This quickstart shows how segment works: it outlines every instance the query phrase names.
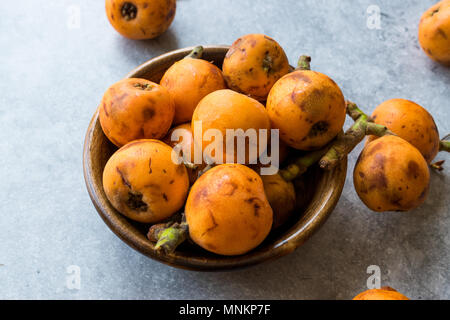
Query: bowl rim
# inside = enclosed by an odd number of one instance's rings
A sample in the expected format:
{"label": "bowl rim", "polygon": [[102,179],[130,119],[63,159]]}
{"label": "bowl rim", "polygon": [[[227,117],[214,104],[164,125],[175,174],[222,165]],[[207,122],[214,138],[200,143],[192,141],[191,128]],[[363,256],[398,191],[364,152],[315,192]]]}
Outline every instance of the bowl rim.
{"label": "bowl rim", "polygon": [[[290,253],[309,239],[325,222],[333,211],[339,200],[345,183],[347,170],[347,157],[341,161],[337,167],[329,171],[324,171],[323,175],[337,175],[333,178],[338,182],[332,189],[329,185],[325,193],[320,195],[323,203],[306,222],[302,227],[294,229],[295,225],[300,224],[301,218],[288,230],[271,244],[269,249],[261,250],[255,249],[246,254],[232,257],[225,257],[221,256],[217,259],[205,258],[195,258],[174,253],[170,254],[164,254],[153,249],[153,245],[145,236],[137,237],[129,229],[129,221],[113,208],[113,212],[102,205],[99,195],[94,185],[91,163],[91,146],[92,136],[96,127],[99,126],[99,113],[97,109],[91,120],[85,136],[83,150],[83,171],[85,183],[92,202],[98,213],[110,230],[129,246],[148,257],[171,266],[184,269],[199,271],[222,271],[240,268],[258,264],[262,262],[275,259]],[[139,72],[143,72],[148,66],[171,57],[179,55],[185,55],[191,51],[194,46],[167,52],[151,59],[140,65],[127,74],[125,78],[135,77]],[[204,52],[215,51],[227,51],[230,47],[226,45],[208,46],[203,46]]]}

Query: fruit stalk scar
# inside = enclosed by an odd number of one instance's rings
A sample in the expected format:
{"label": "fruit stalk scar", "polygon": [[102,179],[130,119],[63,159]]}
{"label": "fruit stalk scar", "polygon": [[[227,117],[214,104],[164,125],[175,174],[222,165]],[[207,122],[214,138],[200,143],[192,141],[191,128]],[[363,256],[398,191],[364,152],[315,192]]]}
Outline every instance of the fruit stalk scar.
{"label": "fruit stalk scar", "polygon": [[184,58],[187,58],[200,59],[202,56],[204,48],[201,46],[197,46]]}
{"label": "fruit stalk scar", "polygon": [[288,182],[294,180],[306,172],[309,167],[319,161],[322,156],[329,150],[326,146],[325,148],[311,152],[296,159],[285,168],[279,170],[279,174],[284,180]]}
{"label": "fruit stalk scar", "polygon": [[177,223],[179,222],[172,223],[168,223],[158,224],[152,226],[149,230],[147,236],[150,241],[156,242],[155,249],[159,251],[161,250],[167,253],[171,253],[183,242],[187,239],[188,233],[188,226],[186,222]]}
{"label": "fruit stalk scar", "polygon": [[446,160],[441,160],[436,162],[435,162],[431,164],[430,165],[431,168],[438,171],[442,171],[444,169],[443,165],[445,161]]}
{"label": "fruit stalk scar", "polygon": [[309,56],[303,55],[299,58],[296,70],[311,70],[310,64],[311,60],[311,57]]}
{"label": "fruit stalk scar", "polygon": [[385,126],[374,123],[372,118],[367,115],[355,104],[353,102],[347,101],[346,106],[347,113],[355,122],[345,133],[337,137],[337,139],[332,143],[330,148],[326,154],[320,159],[319,163],[320,167],[327,170],[336,167],[339,162],[346,156],[363,140],[366,135],[375,135],[379,137],[386,135],[396,135]]}

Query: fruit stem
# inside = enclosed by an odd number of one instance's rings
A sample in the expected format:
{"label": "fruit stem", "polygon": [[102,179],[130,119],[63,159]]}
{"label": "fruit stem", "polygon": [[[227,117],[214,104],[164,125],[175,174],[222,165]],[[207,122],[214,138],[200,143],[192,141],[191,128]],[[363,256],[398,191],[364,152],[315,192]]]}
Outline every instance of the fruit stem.
{"label": "fruit stem", "polygon": [[450,134],[448,135],[446,135],[441,141],[440,139],[439,150],[440,151],[450,152],[450,140],[448,140],[446,139],[450,138]]}
{"label": "fruit stem", "polygon": [[311,57],[306,55],[303,55],[299,58],[296,70],[311,70],[310,64],[311,60]]}
{"label": "fruit stem", "polygon": [[442,171],[444,169],[443,165],[445,161],[446,160],[441,160],[439,161],[438,161],[434,163],[430,164],[430,166],[431,168],[436,170],[438,171]]}
{"label": "fruit stem", "polygon": [[150,241],[156,242],[155,249],[159,251],[163,251],[168,254],[174,252],[177,247],[183,242],[187,239],[188,231],[188,226],[186,222],[182,222],[180,223],[176,222],[171,224],[157,224],[152,226],[149,230],[147,236]]}
{"label": "fruit stem", "polygon": [[348,101],[346,103],[346,109],[347,113],[355,122],[345,133],[338,136],[331,146],[327,153],[320,159],[319,164],[321,168],[329,170],[337,166],[338,163],[344,158],[363,140],[366,135],[375,135],[379,137],[386,135],[396,135],[385,126],[374,123],[372,118],[367,115],[352,102]]}
{"label": "fruit stem", "polygon": [[202,56],[204,48],[201,46],[197,46],[184,58],[187,58],[200,59]]}
{"label": "fruit stem", "polygon": [[328,148],[324,148],[319,150],[313,151],[294,160],[294,162],[290,164],[285,168],[279,170],[279,174],[284,180],[288,182],[294,180],[301,175],[306,172],[308,168],[318,161],[319,161],[322,156],[328,151]]}

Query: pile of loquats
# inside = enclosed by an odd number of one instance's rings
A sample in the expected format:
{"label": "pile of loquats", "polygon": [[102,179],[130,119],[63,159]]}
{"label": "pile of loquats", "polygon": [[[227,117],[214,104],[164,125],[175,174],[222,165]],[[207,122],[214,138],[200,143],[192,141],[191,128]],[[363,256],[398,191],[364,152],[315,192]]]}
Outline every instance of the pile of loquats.
{"label": "pile of loquats", "polygon": [[[443,161],[433,162],[438,152],[450,150],[448,136],[441,140],[434,119],[427,110],[412,101],[392,98],[377,107],[369,117],[355,103],[345,100],[340,88],[331,78],[310,68],[311,57],[301,55],[296,70],[290,66],[284,50],[274,39],[262,34],[250,34],[239,38],[233,43],[219,67],[202,58],[202,46],[196,47],[188,56],[172,65],[164,74],[159,84],[141,78],[127,78],[112,85],[105,93],[99,107],[99,118],[104,133],[111,142],[119,148],[108,161],[103,171],[103,187],[109,201],[121,213],[131,219],[148,225],[148,239],[155,243],[155,248],[170,255],[183,241],[216,254],[231,256],[247,253],[262,243],[269,233],[285,224],[304,207],[308,188],[303,175],[311,166],[317,165],[324,170],[333,169],[362,141],[367,138],[353,171],[354,188],[362,201],[372,211],[409,211],[421,205],[427,197],[430,180],[430,169],[442,170]],[[134,39],[154,38],[169,27],[175,15],[175,1],[124,1],[106,0],[107,16],[114,28],[124,36]],[[429,57],[445,65],[450,65],[450,0],[443,0],[423,13],[419,27],[419,42]],[[210,128],[226,135],[227,130],[278,130],[279,142],[274,146],[270,135],[257,137],[255,144],[256,154],[249,152],[250,143],[245,139],[245,155],[240,155],[235,144],[230,148],[225,140],[217,148],[210,148],[211,137],[193,134],[199,130],[206,133]],[[377,299],[408,299],[390,287],[365,291],[354,300]],[[280,155],[275,174],[261,174],[261,169],[272,165],[259,161],[260,155],[275,152]],[[199,149],[203,156],[208,150],[210,157],[201,157],[200,163],[192,161]],[[343,127],[347,115],[355,121],[344,133]],[[220,154],[222,161],[215,161]]]}
{"label": "pile of loquats", "polygon": [[[201,59],[203,48],[199,46],[183,59],[173,64],[164,74],[159,84],[141,78],[127,78],[114,84],[105,92],[99,108],[99,118],[103,131],[110,141],[119,148],[108,161],[103,171],[103,187],[110,202],[119,212],[133,220],[151,225],[147,237],[156,243],[156,248],[170,253],[187,238],[204,249],[220,255],[240,255],[252,250],[266,238],[270,231],[283,225],[299,207],[294,186],[308,168],[317,162],[325,171],[334,168],[367,135],[366,144],[354,168],[354,186],[361,200],[373,211],[407,211],[418,207],[426,198],[429,186],[429,166],[439,150],[449,150],[449,142],[440,140],[433,118],[424,108],[409,100],[395,99],[384,102],[369,117],[352,102],[346,101],[338,85],[329,77],[319,72],[310,70],[310,57],[302,56],[295,71],[290,67],[285,52],[275,40],[263,34],[249,34],[236,40],[226,54],[221,70],[211,62]],[[255,144],[256,153],[250,153],[251,141],[245,137],[244,155],[239,155],[238,143],[229,144],[227,134],[230,129],[248,131],[278,129],[280,142],[274,146],[269,136],[258,135]],[[270,165],[261,163],[258,158],[265,152],[273,152],[276,147],[283,166],[273,174],[263,174],[261,169]],[[199,131],[205,133],[212,129],[227,137],[212,149],[208,134],[192,134]],[[347,113],[356,122],[344,133],[342,129]],[[196,149],[201,152],[200,162],[192,162]]]}

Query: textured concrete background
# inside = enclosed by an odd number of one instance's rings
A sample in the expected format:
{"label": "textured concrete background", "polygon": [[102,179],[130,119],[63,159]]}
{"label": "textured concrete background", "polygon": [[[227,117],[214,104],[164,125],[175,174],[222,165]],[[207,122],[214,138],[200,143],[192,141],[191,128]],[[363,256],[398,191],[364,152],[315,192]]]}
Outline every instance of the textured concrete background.
{"label": "textured concrete background", "polygon": [[[417,40],[417,24],[422,13],[435,0],[363,1],[307,0],[301,1],[179,0],[176,17],[172,26],[164,35],[153,41],[132,41],[123,38],[113,30],[106,19],[103,0],[23,0],[15,2],[0,1],[0,151],[0,298],[127,299],[233,298],[298,299],[348,299],[366,288],[367,266],[378,265],[381,269],[382,285],[390,285],[414,299],[450,299],[450,158],[442,153],[437,158],[449,161],[445,173],[431,173],[431,191],[425,205],[409,213],[372,213],[361,204],[353,188],[350,169],[342,197],[336,209],[324,227],[308,242],[292,254],[276,261],[240,271],[221,273],[202,273],[178,270],[148,259],[127,246],[112,233],[100,219],[90,201],[84,184],[82,170],[82,149],[85,130],[105,89],[135,67],[152,57],[173,49],[200,44],[228,44],[246,33],[265,33],[275,38],[285,49],[292,64],[302,52],[313,56],[313,68],[331,76],[341,87],[345,95],[370,113],[377,104],[389,98],[408,98],[426,107],[435,118],[442,135],[449,132],[450,70],[429,61],[420,49]],[[66,286],[67,268],[75,264],[81,269],[81,290],[69,290]],[[381,30],[367,28],[367,7],[377,4],[381,10]],[[79,29],[71,17],[80,10]],[[359,152],[360,146],[350,157],[351,169]]]}

